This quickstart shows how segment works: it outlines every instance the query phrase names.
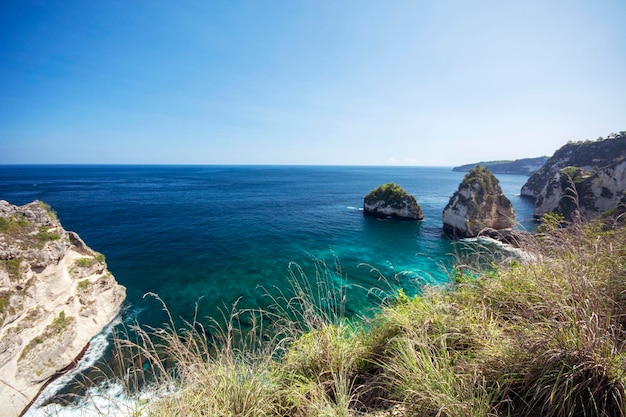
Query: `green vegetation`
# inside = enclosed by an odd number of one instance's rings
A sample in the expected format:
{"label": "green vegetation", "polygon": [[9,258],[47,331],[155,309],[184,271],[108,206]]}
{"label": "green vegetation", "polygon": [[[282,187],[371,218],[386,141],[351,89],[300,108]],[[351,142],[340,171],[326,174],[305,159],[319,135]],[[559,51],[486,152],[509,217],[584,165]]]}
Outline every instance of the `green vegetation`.
{"label": "green vegetation", "polygon": [[104,255],[100,254],[98,254],[94,257],[86,258],[81,258],[77,259],[74,263],[75,267],[88,268],[98,263],[102,263],[105,259]]}
{"label": "green vegetation", "polygon": [[70,323],[74,320],[73,317],[69,316],[66,317],[65,312],[61,311],[58,317],[55,318],[52,323],[52,328],[58,332],[61,332],[65,330]]}
{"label": "green vegetation", "polygon": [[[4,237],[7,243],[12,244],[16,244],[24,250],[31,247],[42,248],[47,242],[61,239],[54,225],[39,225],[29,222],[21,213],[6,217],[0,217],[0,232]],[[56,220],[56,214],[48,205],[42,202],[38,202],[39,206],[46,210],[52,219]],[[49,220],[43,219],[47,222]]]}
{"label": "green vegetation", "polygon": [[343,315],[344,291],[333,286],[332,274],[323,269],[311,280],[298,273],[292,274],[292,294],[278,297],[274,308],[264,312],[233,310],[225,326],[212,325],[208,332],[198,321],[177,330],[172,322],[161,329],[137,330],[136,339],[118,338],[118,347],[130,353],[120,369],[135,369],[138,380],[155,381],[165,389],[179,386],[143,411],[150,416],[186,415],[245,416],[536,416],[623,416],[626,412],[626,248],[626,228],[610,229],[599,223],[558,228],[554,217],[554,227],[546,227],[546,231],[526,247],[536,255],[536,261],[525,264],[518,262],[482,269],[465,266],[456,269],[456,280],[447,287],[425,287],[418,296],[411,297],[400,291],[392,302],[384,302],[373,319],[347,320]]}
{"label": "green vegetation", "polygon": [[394,206],[401,204],[406,198],[410,198],[410,196],[403,188],[398,185],[394,183],[388,183],[382,185],[368,193],[364,199],[366,203],[371,203],[383,200],[389,205]]}
{"label": "green vegetation", "polygon": [[42,247],[46,242],[51,241],[55,241],[59,239],[60,239],[60,237],[58,233],[48,231],[48,227],[44,226],[40,226],[39,231],[36,235],[37,242],[39,243],[39,247]]}
{"label": "green vegetation", "polygon": [[21,270],[20,265],[22,260],[18,258],[13,259],[5,260],[0,260],[0,268],[1,268],[8,272],[10,278],[14,279],[18,279],[21,274]]}
{"label": "green vegetation", "polygon": [[592,175],[592,173],[581,168],[572,166],[569,166],[561,169],[561,173],[567,174],[572,180],[576,185]]}
{"label": "green vegetation", "polygon": [[[46,327],[42,333],[31,340],[23,349],[17,362],[27,359],[30,352],[32,352],[35,347],[42,344],[48,340],[60,338],[68,328],[75,320],[75,318],[71,316],[66,316],[64,311],[61,311],[58,316],[54,318],[52,322]],[[38,309],[32,312],[36,317],[41,313]]]}
{"label": "green vegetation", "polygon": [[88,279],[84,279],[80,281],[79,281],[77,285],[77,291],[79,292],[85,290],[90,287],[91,283]]}
{"label": "green vegetation", "polygon": [[9,294],[5,292],[1,292],[3,293],[0,293],[0,314],[3,314],[9,300]]}
{"label": "green vegetation", "polygon": [[47,212],[53,220],[58,220],[58,217],[56,212],[52,209],[50,205],[44,202],[40,201],[38,201],[39,206]]}
{"label": "green vegetation", "polygon": [[87,268],[95,264],[95,260],[92,258],[80,258],[75,261],[75,266],[80,267]]}
{"label": "green vegetation", "polygon": [[543,215],[540,220],[540,224],[537,229],[538,232],[543,233],[549,233],[554,231],[557,229],[566,225],[565,218],[562,214],[552,212],[548,212]]}
{"label": "green vegetation", "polygon": [[[92,257],[86,257],[80,258],[75,261],[73,265],[70,269],[70,273],[71,272],[78,268],[87,269],[97,264],[101,264],[105,262],[105,256],[99,253]],[[86,288],[86,285],[81,287],[79,282],[78,290],[83,289],[81,288]]]}
{"label": "green vegetation", "polygon": [[492,174],[489,168],[478,165],[469,171],[465,176],[460,185],[467,187],[474,183],[480,184],[481,188],[486,191],[493,189],[496,185],[500,185],[496,177]]}
{"label": "green vegetation", "polygon": [[14,218],[8,218],[0,217],[0,233],[13,234],[18,232],[29,225],[29,222],[25,219],[20,217],[16,219]]}

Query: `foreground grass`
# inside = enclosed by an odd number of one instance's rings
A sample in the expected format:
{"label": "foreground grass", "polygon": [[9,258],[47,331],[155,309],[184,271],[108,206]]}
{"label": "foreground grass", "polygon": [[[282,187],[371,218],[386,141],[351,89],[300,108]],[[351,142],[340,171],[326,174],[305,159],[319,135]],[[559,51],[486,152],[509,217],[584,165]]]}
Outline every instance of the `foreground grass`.
{"label": "foreground grass", "polygon": [[[161,399],[144,407],[142,414],[154,416],[585,416],[626,416],[626,227],[608,230],[597,223],[552,230],[529,243],[527,249],[534,252],[537,260],[527,264],[513,263],[485,271],[458,273],[454,283],[445,288],[424,288],[420,296],[408,297],[400,291],[393,302],[383,303],[373,320],[351,321],[342,318],[342,290],[331,287],[323,269],[311,282],[296,268],[293,273],[293,295],[276,298],[275,308],[262,312],[232,310],[225,326],[213,326],[207,330],[194,321],[184,329],[175,329],[173,325],[147,332],[138,329],[140,343],[120,342],[133,353],[131,362],[151,365],[138,369],[136,381],[157,384],[165,393]],[[242,331],[242,321],[252,330]]]}

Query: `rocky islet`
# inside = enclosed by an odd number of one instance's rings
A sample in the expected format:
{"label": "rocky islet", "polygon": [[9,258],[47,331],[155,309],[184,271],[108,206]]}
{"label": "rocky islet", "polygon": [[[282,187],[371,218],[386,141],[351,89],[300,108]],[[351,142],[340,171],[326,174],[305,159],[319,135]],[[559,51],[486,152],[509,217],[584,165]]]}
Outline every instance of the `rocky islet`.
{"label": "rocky islet", "polygon": [[442,213],[444,234],[453,237],[464,238],[477,236],[483,229],[488,228],[498,230],[514,228],[516,220],[515,211],[509,199],[504,195],[497,179],[488,168],[476,166],[465,176],[458,189],[453,195]]}
{"label": "rocky islet", "polygon": [[[443,231],[447,236],[459,238],[474,237],[487,228],[494,230],[512,229],[515,225],[515,212],[511,203],[503,193],[498,181],[488,168],[476,166],[465,177],[443,211]],[[423,220],[424,216],[422,210],[415,197],[406,192],[403,188],[393,183],[388,183],[380,186],[370,192],[365,196],[363,206],[365,215],[379,218],[407,220]]]}
{"label": "rocky islet", "polygon": [[423,212],[415,197],[409,194],[401,187],[394,183],[388,183],[380,186],[370,192],[365,196],[363,206],[364,214],[379,218],[393,218],[403,220],[423,220],[424,216]]}

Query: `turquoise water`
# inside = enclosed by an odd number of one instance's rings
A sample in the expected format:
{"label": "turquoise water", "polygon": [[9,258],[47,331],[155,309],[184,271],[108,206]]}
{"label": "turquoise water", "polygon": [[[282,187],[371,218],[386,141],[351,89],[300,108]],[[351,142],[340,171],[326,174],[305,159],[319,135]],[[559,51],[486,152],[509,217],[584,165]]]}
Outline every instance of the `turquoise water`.
{"label": "turquoise water", "polygon": [[[367,265],[375,268],[392,283],[397,272],[410,271],[400,278],[400,285],[411,286],[411,281],[437,283],[447,281],[446,269],[452,265],[454,249],[451,242],[441,236],[441,212],[464,175],[446,168],[400,167],[170,166],[2,166],[0,170],[0,198],[19,205],[37,199],[45,201],[55,209],[64,227],[79,233],[89,246],[105,254],[109,268],[119,282],[128,288],[126,315],[141,323],[157,325],[166,320],[160,305],[155,299],[142,297],[148,292],[158,293],[176,317],[190,319],[196,302],[202,316],[217,316],[219,310],[238,300],[241,307],[264,307],[269,302],[266,292],[288,286],[288,266],[292,261],[302,266],[307,274],[314,274],[314,259],[341,266],[343,282],[356,290],[348,302],[348,314],[359,313],[371,307],[373,302],[356,289],[387,286]],[[363,216],[361,209],[364,194],[385,182],[396,182],[417,198],[425,214],[423,223],[383,221]],[[524,176],[500,175],[501,186],[518,211],[518,221],[525,225],[531,224],[532,206],[519,197],[519,190],[526,180]]]}

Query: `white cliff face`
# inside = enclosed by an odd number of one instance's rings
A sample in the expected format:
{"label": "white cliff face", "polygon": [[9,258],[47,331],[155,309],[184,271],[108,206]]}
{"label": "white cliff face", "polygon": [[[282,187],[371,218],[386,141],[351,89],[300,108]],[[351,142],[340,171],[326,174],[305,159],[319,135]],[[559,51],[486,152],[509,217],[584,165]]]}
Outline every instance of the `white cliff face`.
{"label": "white cliff face", "polygon": [[461,201],[469,201],[471,198],[471,194],[469,188],[463,188],[453,195],[448,205],[442,215],[443,219],[443,223],[453,229],[465,232],[469,231],[468,216],[468,206]]}
{"label": "white cliff face", "polygon": [[557,154],[548,160],[545,165],[536,171],[522,187],[520,193],[522,196],[536,198],[541,194],[541,190],[554,175],[558,173],[559,170],[568,166],[569,157],[569,153],[564,154]]}
{"label": "white cliff face", "polygon": [[20,207],[13,206],[5,201],[0,202],[0,415],[19,415],[37,395],[46,382],[64,371],[88,345],[90,339],[101,331],[118,313],[125,296],[125,288],[117,283],[106,267],[103,256],[89,249],[75,233],[65,231],[57,219],[44,204],[36,202]]}
{"label": "white cliff face", "polygon": [[617,164],[603,169],[599,171],[588,180],[589,197],[583,199],[581,203],[581,210],[583,215],[587,217],[593,217],[614,207],[618,204],[626,191],[626,160]]}
{"label": "white cliff face", "polygon": [[533,198],[538,198],[548,181],[558,172],[567,167],[576,167],[591,172],[596,172],[606,167],[618,164],[626,158],[626,132],[622,132],[610,135],[608,139],[595,141],[576,142],[568,143],[556,151],[541,168],[532,174],[521,190],[521,195]]}
{"label": "white cliff face", "polygon": [[405,204],[400,207],[393,207],[389,205],[383,200],[378,200],[372,204],[364,203],[364,210],[368,212],[374,212],[382,216],[403,218],[410,219],[416,218],[416,214],[411,208],[409,204]]}
{"label": "white cliff face", "polygon": [[555,173],[549,180],[538,195],[535,203],[534,216],[540,217],[549,212],[553,212],[564,215],[566,220],[572,221],[577,214],[587,219],[591,219],[618,205],[626,192],[626,159],[618,163],[595,171],[587,176],[576,180],[572,179],[567,172],[567,168]]}
{"label": "white cliff face", "polygon": [[568,181],[561,172],[557,172],[550,178],[537,196],[535,204],[534,215],[539,217],[549,212],[556,212],[562,200],[565,195],[562,183],[564,180]]}

